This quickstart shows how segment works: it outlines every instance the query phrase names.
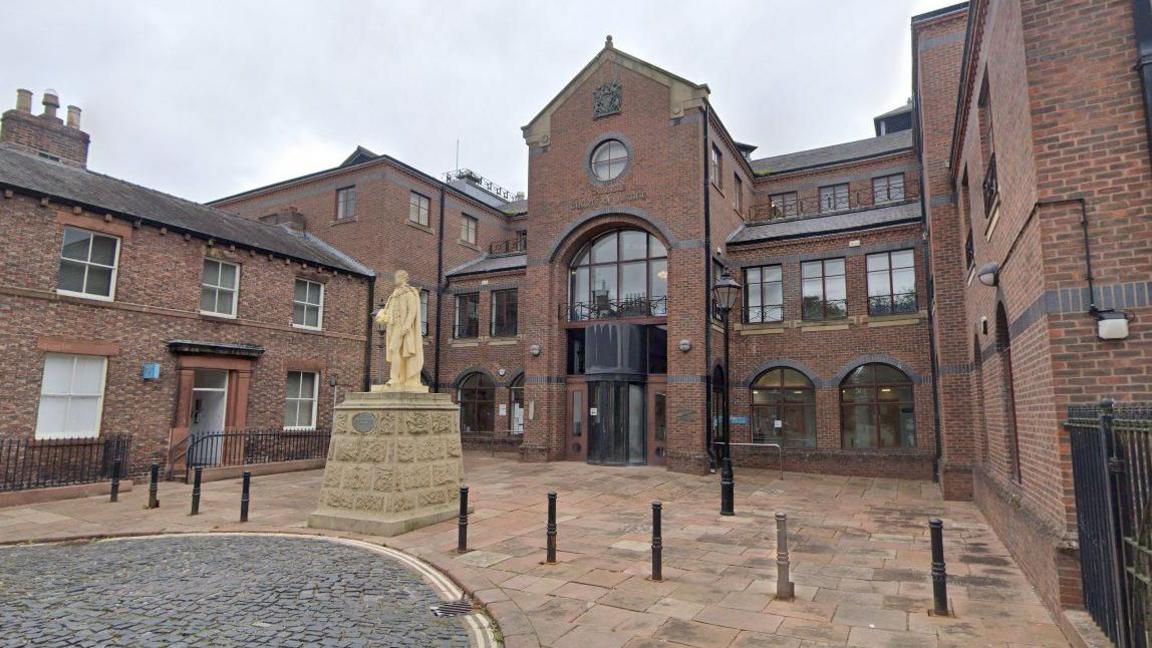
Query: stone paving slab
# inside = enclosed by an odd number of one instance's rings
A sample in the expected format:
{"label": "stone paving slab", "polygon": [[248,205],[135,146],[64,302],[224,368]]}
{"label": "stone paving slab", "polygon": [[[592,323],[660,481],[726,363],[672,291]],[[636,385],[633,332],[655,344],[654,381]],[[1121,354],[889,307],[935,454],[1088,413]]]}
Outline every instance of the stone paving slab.
{"label": "stone paving slab", "polygon": [[[971,503],[942,501],[934,484],[919,481],[821,476],[743,469],[736,473],[736,517],[720,517],[718,477],[684,475],[647,467],[611,468],[571,463],[525,464],[506,458],[468,454],[464,463],[474,512],[470,517],[470,553],[456,555],[456,522],[449,521],[394,538],[361,538],[404,550],[435,565],[484,602],[501,627],[507,646],[649,647],[840,646],[1064,646],[1068,644],[1002,544]],[[147,487],[136,488],[113,505],[98,497],[0,510],[0,542],[86,535],[249,529],[306,532],[304,521],[314,506],[321,471],[254,477],[250,523],[238,526],[239,481],[206,483],[201,517],[187,516],[188,486],[161,484],[161,510],[143,510]],[[944,519],[951,602],[958,618],[932,618],[928,520],[931,516]],[[796,601],[775,600],[775,512],[788,512]],[[650,501],[663,500],[664,582],[649,581]],[[546,493],[552,488],[559,493],[558,565],[544,565]]]}

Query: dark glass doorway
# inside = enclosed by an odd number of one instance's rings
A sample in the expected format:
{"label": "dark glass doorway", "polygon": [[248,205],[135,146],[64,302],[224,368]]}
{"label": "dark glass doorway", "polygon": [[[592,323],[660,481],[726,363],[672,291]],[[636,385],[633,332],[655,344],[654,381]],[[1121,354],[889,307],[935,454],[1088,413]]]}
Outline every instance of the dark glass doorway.
{"label": "dark glass doorway", "polygon": [[618,380],[588,381],[589,424],[587,463],[613,465],[641,465],[646,463],[646,411],[645,389],[643,383]]}

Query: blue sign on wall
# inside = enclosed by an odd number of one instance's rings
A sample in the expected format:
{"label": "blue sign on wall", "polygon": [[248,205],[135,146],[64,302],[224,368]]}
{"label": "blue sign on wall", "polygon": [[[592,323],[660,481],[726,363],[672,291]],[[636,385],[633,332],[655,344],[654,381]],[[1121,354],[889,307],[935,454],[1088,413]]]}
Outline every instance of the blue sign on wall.
{"label": "blue sign on wall", "polygon": [[730,425],[748,425],[748,417],[746,416],[730,415]]}
{"label": "blue sign on wall", "polygon": [[160,373],[160,367],[159,363],[153,362],[143,363],[142,366],[141,375],[143,380],[158,380]]}

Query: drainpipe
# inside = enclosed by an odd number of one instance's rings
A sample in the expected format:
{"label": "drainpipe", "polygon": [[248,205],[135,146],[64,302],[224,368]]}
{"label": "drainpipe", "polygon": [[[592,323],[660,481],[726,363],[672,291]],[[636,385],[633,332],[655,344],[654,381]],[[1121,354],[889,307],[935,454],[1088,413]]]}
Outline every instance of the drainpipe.
{"label": "drainpipe", "polygon": [[1147,0],[1133,0],[1133,13],[1138,59],[1134,69],[1140,77],[1142,86],[1142,93],[1145,111],[1146,138],[1148,138],[1149,154],[1152,158],[1152,4]]}
{"label": "drainpipe", "polygon": [[363,391],[367,392],[371,390],[372,368],[372,349],[374,329],[375,287],[376,276],[372,276],[369,281],[367,303],[367,314],[366,337],[364,351],[364,362]]}
{"label": "drainpipe", "polygon": [[1042,200],[1037,201],[1037,206],[1049,206],[1074,203],[1079,205],[1081,218],[1079,223],[1082,229],[1084,261],[1086,276],[1089,292],[1089,314],[1095,316],[1100,311],[1095,299],[1094,276],[1091,259],[1089,232],[1089,225],[1086,199],[1080,197]]}
{"label": "drainpipe", "polygon": [[441,333],[443,306],[443,296],[445,292],[446,284],[443,277],[443,265],[445,218],[445,188],[441,183],[439,198],[439,228],[437,240],[436,302],[434,346],[434,366],[432,391],[439,393],[441,360]]}
{"label": "drainpipe", "polygon": [[[705,379],[706,392],[705,401],[706,437],[711,443],[706,444],[706,451],[709,458],[711,470],[715,470],[715,457],[714,452],[715,442],[712,415],[712,343],[712,300],[711,291],[713,282],[712,271],[711,222],[710,213],[710,166],[709,103],[705,100],[703,106],[703,181],[704,199],[703,206],[704,228],[705,269],[704,352],[706,359],[705,368],[706,372]],[[725,367],[725,381],[729,380],[729,369]]]}

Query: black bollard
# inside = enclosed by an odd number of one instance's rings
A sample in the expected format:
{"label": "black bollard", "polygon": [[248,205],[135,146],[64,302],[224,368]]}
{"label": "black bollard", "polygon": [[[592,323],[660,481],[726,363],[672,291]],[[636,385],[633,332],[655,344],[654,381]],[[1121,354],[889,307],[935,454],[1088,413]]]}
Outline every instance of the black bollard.
{"label": "black bollard", "polygon": [[121,467],[121,459],[116,459],[113,464],[113,470],[110,488],[110,502],[117,502],[119,493],[120,483],[119,483]]}
{"label": "black bollard", "polygon": [[787,514],[777,512],[775,516],[777,524],[777,566],[778,570],[777,581],[777,591],[776,598],[780,600],[790,600],[794,598],[794,585],[790,580],[790,561],[787,538]]}
{"label": "black bollard", "polygon": [[661,525],[662,503],[658,500],[652,502],[652,566],[651,579],[654,581],[662,581],[662,534]]}
{"label": "black bollard", "polygon": [[933,583],[933,596],[934,602],[933,615],[938,616],[949,616],[949,611],[947,597],[947,578],[942,536],[943,523],[939,518],[929,520],[930,531],[932,564],[931,571]]}
{"label": "black bollard", "polygon": [[721,463],[721,483],[722,487],[721,504],[721,516],[734,516],[734,476],[730,457],[724,456]]}
{"label": "black bollard", "polygon": [[548,506],[547,529],[546,533],[547,537],[547,549],[546,564],[556,564],[556,537],[557,533],[556,518],[556,501],[557,495],[555,491],[549,491],[548,496]]}
{"label": "black bollard", "polygon": [[157,495],[158,493],[158,477],[159,467],[157,463],[152,463],[150,469],[150,475],[149,496],[147,508],[152,509],[158,508],[159,504]]}
{"label": "black bollard", "polygon": [[194,473],[194,477],[190,515],[196,515],[199,513],[201,492],[202,474],[202,467],[196,466]]}
{"label": "black bollard", "polygon": [[457,553],[463,553],[467,551],[468,513],[468,499],[469,489],[466,485],[460,487],[459,492],[458,542]]}
{"label": "black bollard", "polygon": [[241,507],[240,516],[240,522],[243,523],[248,521],[248,517],[250,496],[250,491],[251,473],[248,471],[244,471],[242,481]]}

